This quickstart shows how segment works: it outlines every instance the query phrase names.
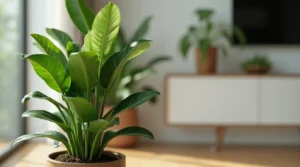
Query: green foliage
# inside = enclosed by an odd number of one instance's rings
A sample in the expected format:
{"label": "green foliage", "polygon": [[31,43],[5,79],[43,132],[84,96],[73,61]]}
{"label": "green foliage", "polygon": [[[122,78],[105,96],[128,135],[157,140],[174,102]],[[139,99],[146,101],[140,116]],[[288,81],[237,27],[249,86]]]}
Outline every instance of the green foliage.
{"label": "green foliage", "polygon": [[268,58],[266,54],[264,54],[256,53],[254,57],[249,59],[242,63],[243,68],[244,67],[249,66],[266,67],[271,67],[272,65],[271,61]]}
{"label": "green foliage", "polygon": [[[138,82],[147,77],[155,72],[154,69],[155,66],[160,63],[169,61],[171,60],[170,56],[164,55],[158,55],[149,61],[146,65],[138,67],[133,67],[132,64],[133,61],[129,60],[124,66],[122,72],[118,76],[113,78],[115,83],[113,87],[111,87],[112,91],[108,94],[108,98],[107,100],[111,105],[115,105],[127,97],[134,92],[134,88],[135,88]],[[147,16],[138,27],[134,33],[133,36],[127,39],[121,27],[115,43],[112,48],[110,55],[117,56],[122,56],[120,55],[113,55],[113,53],[118,52],[127,52],[122,48],[126,48],[130,49],[131,44],[135,44],[134,41],[138,41],[142,42],[145,40],[139,40],[145,38],[150,29],[151,22],[154,16]],[[108,83],[108,80],[102,79],[100,80],[107,83],[102,83],[105,87]],[[111,65],[115,62],[117,62],[114,59],[108,60],[106,64],[110,61]],[[153,97],[152,102],[156,101],[155,97]],[[147,43],[143,43],[143,45],[148,45]],[[111,68],[113,66],[107,65]],[[105,94],[102,92],[102,96]],[[143,47],[142,45],[138,47]],[[107,69],[108,71],[112,69]],[[153,90],[153,88],[150,89]]]}
{"label": "green foliage", "polygon": [[91,29],[95,16],[95,15],[91,9],[86,6],[85,0],[66,0],[66,7],[73,22],[77,27],[83,34],[87,34]]}
{"label": "green foliage", "polygon": [[46,32],[54,39],[58,41],[64,48],[67,48],[68,42],[72,42],[73,41],[71,37],[67,34],[64,32],[63,31],[52,28],[46,28]]}
{"label": "green foliage", "polygon": [[39,77],[41,77],[46,83],[46,84],[54,90],[58,92],[63,93],[68,92],[71,83],[71,79],[65,70],[65,69],[61,63],[56,57],[48,55],[40,54],[34,54],[32,55],[27,55],[22,58],[24,58],[29,60],[32,65],[33,68]]}
{"label": "green foliage", "polygon": [[231,30],[229,29],[221,29],[220,31],[212,20],[212,18],[215,12],[211,9],[197,9],[195,12],[198,18],[198,24],[190,26],[187,32],[180,38],[179,45],[180,52],[183,57],[186,58],[191,47],[194,46],[200,48],[201,52],[203,56],[203,60],[205,60],[207,56],[208,50],[211,47],[216,47],[221,49],[224,56],[227,56],[228,51],[235,37],[242,47],[247,41],[245,35],[241,28],[237,26],[233,26]]}
{"label": "green foliage", "polygon": [[[107,4],[95,17],[83,0],[66,0],[66,5],[71,18],[80,31],[85,34],[85,42],[82,46],[72,40],[68,34],[62,31],[54,29],[46,29],[47,33],[55,40],[66,49],[67,56],[47,38],[38,34],[31,35],[37,41],[37,45],[45,54],[33,54],[23,56],[23,59],[27,59],[31,64],[37,75],[52,89],[60,93],[64,102],[63,104],[58,102],[52,98],[38,91],[35,91],[27,95],[22,99],[22,104],[32,99],[39,99],[48,101],[56,107],[58,111],[54,113],[43,110],[32,110],[24,112],[22,116],[35,118],[55,123],[66,133],[64,134],[54,131],[48,131],[32,134],[26,134],[16,139],[12,144],[12,146],[23,141],[40,137],[45,137],[55,140],[55,147],[61,143],[65,146],[69,154],[88,162],[93,162],[101,156],[106,145],[114,137],[122,135],[132,135],[141,136],[152,139],[154,138],[151,132],[141,127],[130,127],[117,131],[106,131],[112,127],[118,125],[120,121],[117,115],[125,109],[135,107],[158,95],[160,92],[150,91],[140,92],[127,97],[124,101],[122,101],[111,111],[109,115],[103,115],[103,111],[106,101],[107,93],[116,91],[113,88],[116,82],[129,61],[137,57],[150,48],[150,40],[135,40],[116,53],[111,52],[111,48],[116,45],[120,21],[120,13],[118,7],[112,3]],[[166,56],[152,61],[140,71],[144,71],[159,62],[167,59]],[[139,37],[145,33],[145,31],[139,31],[136,36]],[[101,92],[104,92],[103,99],[99,99]],[[138,71],[129,75],[137,75]],[[148,29],[146,24],[142,29]]]}

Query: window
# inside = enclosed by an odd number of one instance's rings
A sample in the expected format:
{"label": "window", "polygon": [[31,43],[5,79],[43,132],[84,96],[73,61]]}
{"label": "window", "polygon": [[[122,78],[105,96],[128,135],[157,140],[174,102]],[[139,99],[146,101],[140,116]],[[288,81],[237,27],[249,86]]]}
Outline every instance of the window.
{"label": "window", "polygon": [[24,125],[24,119],[21,118],[21,114],[23,111],[24,107],[21,103],[21,98],[24,94],[25,86],[25,63],[23,59],[22,61],[17,53],[25,53],[25,17],[25,8],[26,0],[0,0],[0,69],[0,157],[9,150],[11,142],[17,137],[23,134],[25,129]]}

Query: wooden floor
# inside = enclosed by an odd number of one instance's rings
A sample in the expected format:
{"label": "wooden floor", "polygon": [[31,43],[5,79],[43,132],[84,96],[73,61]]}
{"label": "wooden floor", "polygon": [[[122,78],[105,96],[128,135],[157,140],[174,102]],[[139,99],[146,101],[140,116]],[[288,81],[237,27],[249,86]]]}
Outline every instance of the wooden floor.
{"label": "wooden floor", "polygon": [[0,140],[0,152],[1,154],[2,150],[7,150],[7,149],[9,146],[11,142],[5,141]]}
{"label": "wooden floor", "polygon": [[[127,157],[126,161],[127,163],[127,167],[300,167],[300,146],[289,147],[283,146],[278,147],[272,146],[225,146],[220,153],[211,152],[209,146],[196,145],[154,144],[143,144],[134,149],[109,149],[124,153]],[[45,161],[45,157],[51,152],[61,150],[62,148],[56,149],[49,145],[43,144],[36,144],[31,143],[24,146],[21,150],[16,153],[5,162],[0,165],[2,167],[44,167]]]}

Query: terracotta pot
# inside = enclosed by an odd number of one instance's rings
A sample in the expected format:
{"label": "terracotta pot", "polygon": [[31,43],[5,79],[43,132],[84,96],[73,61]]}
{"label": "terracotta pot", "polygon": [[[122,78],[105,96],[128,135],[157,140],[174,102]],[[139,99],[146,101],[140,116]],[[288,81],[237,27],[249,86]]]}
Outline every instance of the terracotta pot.
{"label": "terracotta pot", "polygon": [[265,66],[251,65],[246,65],[244,68],[245,71],[250,74],[265,74],[269,72],[270,68],[269,66]]}
{"label": "terracotta pot", "polygon": [[[121,118],[120,119],[120,125],[112,127],[111,129],[115,130],[119,130],[130,126],[138,126],[139,124],[138,122],[137,111],[135,108],[131,108],[121,112],[117,117]],[[113,139],[108,143],[108,147],[116,147],[121,148],[132,147],[136,145],[138,143],[139,137],[135,136],[120,136]],[[106,113],[111,109],[114,107],[110,106],[105,106],[104,113]]]}
{"label": "terracotta pot", "polygon": [[209,48],[208,50],[208,54],[206,58],[206,59],[203,60],[203,56],[199,48],[196,48],[195,51],[196,56],[196,60],[197,74],[212,74],[216,72],[216,65],[217,53],[217,49],[215,48]]}
{"label": "terracotta pot", "polygon": [[125,164],[126,159],[125,155],[124,155],[120,153],[108,151],[105,151],[104,154],[108,155],[115,156],[117,160],[108,162],[96,163],[67,163],[54,160],[60,155],[66,153],[66,151],[59,151],[61,152],[56,152],[49,155],[47,159],[46,166],[47,167],[126,167],[126,162]]}

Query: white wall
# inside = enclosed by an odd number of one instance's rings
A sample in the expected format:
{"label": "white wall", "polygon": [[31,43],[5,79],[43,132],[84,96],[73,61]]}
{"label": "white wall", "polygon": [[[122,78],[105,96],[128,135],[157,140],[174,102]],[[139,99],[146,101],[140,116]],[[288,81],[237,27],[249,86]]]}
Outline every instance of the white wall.
{"label": "white wall", "polygon": [[[143,81],[141,85],[149,83],[155,88],[163,93],[163,81],[165,74],[170,73],[194,73],[195,69],[193,52],[190,52],[188,60],[184,61],[180,56],[178,49],[178,38],[186,32],[188,25],[196,22],[196,17],[193,13],[196,7],[213,7],[217,12],[214,18],[218,23],[227,24],[229,25],[232,21],[231,10],[232,12],[232,0],[125,0],[111,0],[120,7],[122,19],[122,24],[128,36],[132,35],[136,28],[147,15],[154,15],[154,19],[152,23],[151,31],[148,35],[148,39],[154,40],[150,51],[137,60],[137,64],[145,63],[156,55],[163,54],[168,54],[173,57],[173,61],[169,64],[159,65],[156,69],[157,73]],[[166,127],[164,124],[163,103],[163,94],[161,95],[160,101],[157,105],[153,106],[149,104],[145,104],[139,108],[139,116],[141,125],[150,129],[153,131],[157,141],[174,142],[186,142],[190,143],[197,142],[209,143],[213,142],[214,137],[214,133],[213,129],[197,128],[182,128]],[[273,72],[279,72],[300,73],[300,47],[256,47],[249,47],[242,51],[235,50],[227,59],[219,58],[218,72],[242,72],[239,65],[240,62],[250,56],[256,51],[260,51],[267,52],[275,67]],[[300,144],[300,135],[296,129],[251,129],[230,129],[225,140],[226,143],[244,143],[287,144]],[[95,1],[96,5],[98,9],[108,1]],[[209,93],[209,91],[202,93]]]}

